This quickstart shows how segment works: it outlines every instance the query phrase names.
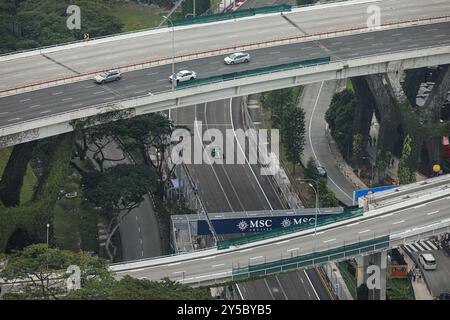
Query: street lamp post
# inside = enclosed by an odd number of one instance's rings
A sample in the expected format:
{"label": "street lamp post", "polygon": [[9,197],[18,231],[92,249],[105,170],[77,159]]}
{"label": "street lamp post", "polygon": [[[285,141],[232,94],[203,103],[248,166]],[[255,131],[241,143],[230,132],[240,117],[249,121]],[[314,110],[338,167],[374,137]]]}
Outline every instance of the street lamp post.
{"label": "street lamp post", "polygon": [[176,81],[174,76],[175,72],[175,66],[174,68],[175,60],[175,50],[174,41],[175,43],[174,36],[174,31],[175,33],[174,26],[172,20],[168,17],[167,16],[163,16],[163,18],[169,21],[171,25],[172,29],[172,93],[175,89],[175,81]]}
{"label": "street lamp post", "polygon": [[49,230],[50,224],[48,224],[46,225],[47,229],[47,238],[46,236],[47,242],[47,248],[49,245]]}
{"label": "street lamp post", "polygon": [[[316,188],[310,183],[307,184],[314,190],[316,200],[315,203],[315,219],[314,236],[316,240],[317,230],[317,218],[319,210],[319,206],[318,193],[319,191],[317,181],[313,179],[296,179],[299,181],[310,181],[315,182],[316,186]],[[302,182],[300,183],[304,183],[306,182]]]}

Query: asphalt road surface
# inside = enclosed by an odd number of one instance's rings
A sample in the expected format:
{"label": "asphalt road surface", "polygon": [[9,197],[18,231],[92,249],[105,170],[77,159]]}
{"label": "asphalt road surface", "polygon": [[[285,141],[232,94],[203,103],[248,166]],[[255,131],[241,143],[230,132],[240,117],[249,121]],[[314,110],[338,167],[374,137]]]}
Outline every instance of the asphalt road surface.
{"label": "asphalt road surface", "polygon": [[316,160],[316,163],[325,167],[327,171],[327,184],[339,200],[346,205],[352,205],[353,191],[357,189],[354,185],[350,183],[338,168],[334,157],[330,156],[330,152],[325,131],[326,127],[325,114],[328,109],[336,89],[336,81],[325,81],[304,86],[300,102],[300,106],[305,110],[305,123],[307,124],[305,149],[302,157],[302,161],[305,165],[310,157]]}
{"label": "asphalt road surface", "polygon": [[[322,40],[307,42],[249,51],[253,60],[246,64],[235,65],[231,66],[224,65],[222,56],[210,57],[180,63],[176,64],[176,70],[189,69],[196,71],[200,78],[237,71],[249,70],[261,67],[321,57],[330,56],[334,59],[346,59],[384,53],[399,50],[411,50],[436,45],[450,44],[450,23],[439,23],[434,25],[417,26],[394,30],[381,31]],[[171,85],[168,80],[171,69],[171,65],[165,65],[123,74],[122,80],[104,85],[97,85],[91,80],[83,81],[21,94],[0,98],[0,126],[5,126],[24,121],[52,115],[99,104],[103,104],[122,99],[127,99],[152,93],[162,92],[171,90]]]}
{"label": "asphalt road surface", "polygon": [[[450,2],[446,0],[413,0],[363,0],[357,5],[352,1],[305,8],[300,12],[286,13],[283,18],[280,14],[262,15],[255,17],[204,25],[197,25],[175,28],[175,51],[176,55],[208,50],[292,36],[354,28],[362,28],[367,26],[367,20],[371,14],[366,13],[368,6],[372,4],[380,8],[382,24],[392,22],[439,16],[450,12]],[[83,73],[172,56],[172,41],[171,28],[161,28],[150,35],[133,37],[129,39],[85,46],[46,54],[0,62],[0,90],[37,82],[59,78]]]}
{"label": "asphalt road surface", "polygon": [[[246,164],[211,164],[204,163],[200,164],[189,164],[188,168],[192,176],[198,183],[200,195],[207,211],[211,213],[246,211],[280,209],[280,205],[272,205],[267,197],[271,199],[277,199],[274,191],[266,177],[257,178],[259,171],[251,168]],[[171,116],[177,125],[183,125],[193,130],[202,130],[202,137],[207,129],[218,129],[225,138],[227,128],[231,134],[235,124],[240,126],[239,113],[231,111],[239,109],[230,107],[230,100],[222,100],[214,102],[171,110]],[[203,146],[206,153],[211,154],[212,146],[215,142],[210,143],[210,137],[206,135],[202,138],[205,142]],[[234,153],[243,153],[235,139],[233,135]],[[193,126],[194,120],[202,122],[202,129]],[[227,155],[227,146],[224,142],[223,154]],[[233,115],[233,124],[230,122]],[[238,103],[239,99],[233,99]],[[228,158],[221,161],[226,162]]]}
{"label": "asphalt road surface", "polygon": [[[270,180],[265,176],[260,176],[257,164],[251,167],[247,164],[189,164],[187,166],[193,178],[199,183],[199,193],[208,212],[266,210],[283,208]],[[244,299],[266,299],[277,298],[281,294],[288,299],[329,299],[328,295],[315,270],[298,271],[242,284],[240,285],[243,292],[245,291],[249,296]],[[198,120],[203,122],[203,130],[210,129],[217,129],[225,135],[225,129],[242,129],[242,122],[239,104],[241,99],[229,99],[172,110],[171,116],[177,125],[182,125],[194,130],[193,121]],[[245,147],[238,148],[236,140],[234,140],[234,153],[242,153]],[[209,140],[205,145],[205,149],[208,150]],[[227,153],[226,144],[223,153]]]}
{"label": "asphalt road surface", "polygon": [[[412,253],[415,262],[422,272],[428,287],[432,296],[437,297],[442,293],[450,292],[450,280],[449,276],[450,270],[450,257],[446,254],[444,250],[435,250],[433,251],[428,251],[416,252]],[[424,270],[422,266],[419,261],[419,255],[424,253],[431,253],[436,260],[436,270]]]}

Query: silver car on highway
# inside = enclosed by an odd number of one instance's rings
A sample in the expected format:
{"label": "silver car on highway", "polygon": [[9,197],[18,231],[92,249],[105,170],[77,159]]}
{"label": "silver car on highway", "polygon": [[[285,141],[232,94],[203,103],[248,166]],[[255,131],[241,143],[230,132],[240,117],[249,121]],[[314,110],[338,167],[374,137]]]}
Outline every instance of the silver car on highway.
{"label": "silver car on highway", "polygon": [[234,53],[224,58],[224,60],[225,64],[229,65],[233,64],[246,63],[250,61],[250,54],[242,52],[236,52],[238,53]]}
{"label": "silver car on highway", "polygon": [[99,74],[94,77],[94,81],[99,84],[102,84],[108,82],[120,80],[122,76],[121,75],[120,71],[116,70],[108,70],[110,71],[106,71]]}

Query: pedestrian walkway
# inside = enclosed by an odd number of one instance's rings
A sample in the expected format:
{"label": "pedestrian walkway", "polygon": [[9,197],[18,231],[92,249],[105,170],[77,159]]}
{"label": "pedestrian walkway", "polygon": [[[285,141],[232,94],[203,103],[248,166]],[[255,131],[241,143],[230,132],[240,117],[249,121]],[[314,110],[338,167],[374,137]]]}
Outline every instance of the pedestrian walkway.
{"label": "pedestrian walkway", "polygon": [[420,252],[429,251],[438,250],[438,245],[432,241],[431,240],[427,240],[425,241],[421,241],[409,244],[404,245],[405,249],[409,252],[411,253],[414,252]]}
{"label": "pedestrian walkway", "polygon": [[[411,283],[413,288],[414,294],[416,300],[434,300],[434,297],[431,295],[429,290],[424,280],[423,276],[419,277],[415,276],[413,276]],[[399,251],[403,256],[408,266],[408,273],[414,274],[414,270],[417,270],[416,265],[414,261],[403,251],[403,248],[399,248]]]}
{"label": "pedestrian walkway", "polygon": [[357,189],[363,189],[368,188],[366,184],[357,176],[353,169],[345,160],[342,156],[338,148],[337,144],[331,135],[327,128],[326,134],[331,154],[334,157],[340,172],[344,175],[349,182]]}
{"label": "pedestrian walkway", "polygon": [[338,267],[335,262],[329,262],[323,266],[323,268],[330,281],[334,291],[339,300],[354,300],[348,288]]}

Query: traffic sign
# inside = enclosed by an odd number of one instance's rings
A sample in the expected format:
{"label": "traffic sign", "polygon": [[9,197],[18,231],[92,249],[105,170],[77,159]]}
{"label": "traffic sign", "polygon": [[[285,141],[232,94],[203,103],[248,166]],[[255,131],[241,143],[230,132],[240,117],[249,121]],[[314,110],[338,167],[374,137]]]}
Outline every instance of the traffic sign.
{"label": "traffic sign", "polygon": [[83,39],[87,41],[90,39],[90,34],[88,33],[84,33],[83,35]]}

